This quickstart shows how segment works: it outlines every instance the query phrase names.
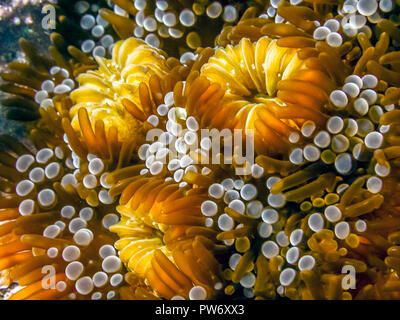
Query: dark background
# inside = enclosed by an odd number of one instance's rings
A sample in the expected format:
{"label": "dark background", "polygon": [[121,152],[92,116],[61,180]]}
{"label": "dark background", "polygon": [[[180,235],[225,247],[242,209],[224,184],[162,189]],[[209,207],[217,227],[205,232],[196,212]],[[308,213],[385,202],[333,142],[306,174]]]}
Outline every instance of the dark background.
{"label": "dark background", "polygon": [[[43,6],[52,1],[46,0],[0,0],[0,74],[7,70],[7,64],[14,60],[23,58],[18,45],[18,39],[22,37],[33,42],[36,46],[42,50],[46,50],[50,43],[48,31],[42,30],[41,21],[44,16],[41,12]],[[4,109],[0,103],[0,134],[10,134],[19,138],[24,136],[25,127],[18,122],[5,119],[4,114]],[[2,97],[2,93],[0,93],[0,100]]]}

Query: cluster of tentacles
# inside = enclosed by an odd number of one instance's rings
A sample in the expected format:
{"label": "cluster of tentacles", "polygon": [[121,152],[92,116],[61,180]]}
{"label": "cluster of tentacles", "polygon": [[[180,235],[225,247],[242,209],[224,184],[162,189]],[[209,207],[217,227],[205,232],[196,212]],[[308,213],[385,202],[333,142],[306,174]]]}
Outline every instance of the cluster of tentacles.
{"label": "cluster of tentacles", "polygon": [[[109,1],[59,1],[54,6],[58,12],[57,28],[47,53],[42,53],[22,39],[20,43],[26,62],[11,62],[0,87],[8,118],[27,123],[27,140],[20,142],[9,136],[0,136],[0,278],[8,299],[326,299],[400,299],[400,193],[398,172],[400,164],[400,41],[398,1],[370,0],[238,1],[115,0]],[[255,159],[244,158],[235,138]]]}

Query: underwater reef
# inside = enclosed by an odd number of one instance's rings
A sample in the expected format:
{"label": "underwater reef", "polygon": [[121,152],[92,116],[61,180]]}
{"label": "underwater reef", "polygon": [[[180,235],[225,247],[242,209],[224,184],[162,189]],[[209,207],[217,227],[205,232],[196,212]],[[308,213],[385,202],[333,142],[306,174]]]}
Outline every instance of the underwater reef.
{"label": "underwater reef", "polygon": [[[113,300],[207,300],[285,299],[302,300],[400,300],[400,0],[263,0],[243,1],[137,0],[79,1],[59,0],[45,6],[56,14],[47,51],[22,38],[18,42],[25,59],[11,62],[1,76],[2,106],[8,119],[27,125],[26,139],[22,142],[6,134],[0,135],[0,282],[2,298],[13,300]],[[243,158],[243,145],[253,155]]]}

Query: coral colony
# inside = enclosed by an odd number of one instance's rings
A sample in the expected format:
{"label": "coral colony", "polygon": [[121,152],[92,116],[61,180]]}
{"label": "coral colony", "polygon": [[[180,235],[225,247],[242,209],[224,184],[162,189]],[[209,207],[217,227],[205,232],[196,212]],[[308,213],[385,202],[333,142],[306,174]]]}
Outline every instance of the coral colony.
{"label": "coral colony", "polygon": [[[26,60],[10,63],[0,88],[6,97],[2,100],[8,118],[27,123],[29,143],[22,143],[6,135],[0,136],[0,265],[2,286],[7,288],[4,299],[180,299],[191,300],[214,299],[400,299],[400,36],[400,2],[396,0],[312,0],[196,1],[148,0],[76,1],[59,0],[46,9],[54,9],[56,14],[49,50],[41,52],[23,38],[19,41]],[[254,157],[242,156],[251,149]]]}

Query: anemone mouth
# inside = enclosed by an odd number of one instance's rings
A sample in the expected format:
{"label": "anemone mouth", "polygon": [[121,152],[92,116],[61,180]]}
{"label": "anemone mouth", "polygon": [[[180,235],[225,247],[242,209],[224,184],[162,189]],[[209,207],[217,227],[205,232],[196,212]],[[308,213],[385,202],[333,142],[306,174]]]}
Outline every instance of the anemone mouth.
{"label": "anemone mouth", "polygon": [[[206,194],[203,189],[190,189],[186,187],[181,188],[178,184],[157,178],[144,178],[136,179],[126,187],[121,195],[120,205],[116,208],[123,217],[119,223],[111,227],[111,231],[118,233],[119,239],[114,245],[120,252],[120,257],[129,270],[133,272],[139,277],[159,296],[170,299],[176,296],[188,298],[193,286],[201,286],[208,298],[213,297],[215,284],[221,281],[220,267],[218,261],[210,254],[215,246],[214,231],[208,229],[205,225],[206,218],[201,214],[200,205],[206,198]],[[150,195],[149,190],[154,190]]]}
{"label": "anemone mouth", "polygon": [[326,73],[321,70],[318,59],[300,59],[298,48],[282,47],[278,45],[278,40],[263,37],[253,44],[249,39],[243,38],[237,46],[228,45],[227,47],[218,49],[215,54],[201,69],[201,75],[213,82],[219,83],[225,92],[225,97],[217,107],[221,113],[228,112],[234,115],[236,122],[235,128],[255,130],[255,145],[257,153],[280,154],[287,152],[289,137],[292,133],[298,132],[305,121],[311,120],[319,125],[323,125],[325,120],[323,115],[324,107],[329,101],[328,96],[335,84]]}
{"label": "anemone mouth", "polygon": [[78,116],[79,110],[83,108],[87,110],[90,121],[93,127],[97,120],[102,120],[105,125],[106,133],[110,127],[118,128],[119,141],[124,141],[137,131],[138,123],[134,116],[127,110],[121,100],[127,99],[139,107],[139,112],[143,112],[140,101],[140,97],[139,83],[149,84],[151,76],[156,76],[162,78],[169,74],[171,70],[167,65],[165,54],[160,50],[150,46],[140,40],[134,38],[130,38],[124,41],[120,41],[116,43],[113,49],[112,59],[108,59],[95,57],[100,67],[96,70],[79,75],[78,79],[80,86],[71,93],[71,98],[74,105],[70,110],[71,124],[75,131],[82,131]]}
{"label": "anemone mouth", "polygon": [[166,248],[162,238],[162,234],[158,228],[148,226],[142,222],[129,218],[122,214],[122,219],[118,224],[111,227],[111,230],[119,235],[120,239],[115,242],[116,249],[120,251],[120,258],[127,265],[128,269],[132,271],[141,278],[145,278],[148,270],[148,265],[153,257],[155,250],[161,250],[165,255]]}

